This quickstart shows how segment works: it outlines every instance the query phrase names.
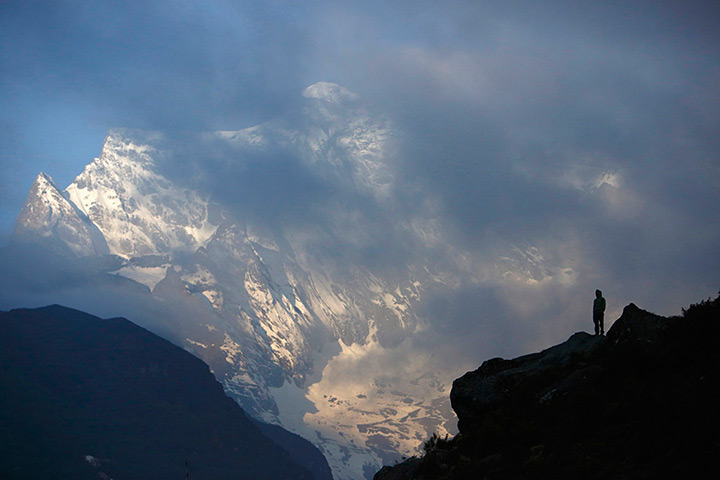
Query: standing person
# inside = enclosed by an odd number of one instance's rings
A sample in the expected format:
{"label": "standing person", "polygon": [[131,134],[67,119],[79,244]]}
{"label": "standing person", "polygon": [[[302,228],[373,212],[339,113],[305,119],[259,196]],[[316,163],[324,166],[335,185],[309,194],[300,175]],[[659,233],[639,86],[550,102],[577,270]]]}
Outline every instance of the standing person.
{"label": "standing person", "polygon": [[602,293],[599,289],[595,291],[596,297],[593,303],[593,320],[595,328],[595,335],[604,335],[604,313],[606,306],[606,302],[603,296],[602,297]]}

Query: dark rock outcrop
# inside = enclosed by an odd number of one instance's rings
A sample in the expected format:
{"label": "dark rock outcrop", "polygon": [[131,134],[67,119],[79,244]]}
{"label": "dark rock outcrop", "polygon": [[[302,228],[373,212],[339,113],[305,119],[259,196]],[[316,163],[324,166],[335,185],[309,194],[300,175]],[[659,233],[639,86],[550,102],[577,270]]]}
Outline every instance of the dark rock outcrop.
{"label": "dark rock outcrop", "polygon": [[291,459],[287,453],[258,429],[237,404],[226,395],[205,364],[192,355],[122,318],[105,320],[58,305],[36,309],[20,309],[0,313],[0,479],[45,479],[52,478],[137,480],[195,478],[224,480],[253,478],[299,480],[312,478],[310,473]]}
{"label": "dark rock outcrop", "polygon": [[642,310],[633,304],[629,304],[604,338],[576,332],[568,341],[544,351],[510,360],[492,359],[455,381],[451,393],[451,403],[459,418],[459,434],[450,440],[433,438],[425,445],[426,455],[377,472],[375,480],[424,479],[579,479],[714,478],[720,471],[720,445],[716,433],[720,425],[720,303],[719,297],[690,307],[682,317],[665,318]]}
{"label": "dark rock outcrop", "polygon": [[461,433],[469,432],[480,422],[485,415],[498,408],[505,408],[511,404],[520,406],[529,402],[543,403],[586,382],[597,370],[591,359],[605,343],[605,338],[578,332],[567,341],[542,352],[523,356],[512,360],[497,358],[486,361],[478,370],[466,374],[454,382],[451,394],[451,404],[459,419],[458,428]]}

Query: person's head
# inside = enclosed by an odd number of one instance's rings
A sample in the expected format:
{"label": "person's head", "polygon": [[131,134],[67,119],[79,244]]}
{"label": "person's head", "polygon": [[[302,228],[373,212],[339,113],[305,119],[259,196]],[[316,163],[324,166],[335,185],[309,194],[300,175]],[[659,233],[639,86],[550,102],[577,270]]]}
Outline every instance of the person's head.
{"label": "person's head", "polygon": [[601,290],[597,289],[596,289],[595,293],[598,298],[602,296],[602,294]]}

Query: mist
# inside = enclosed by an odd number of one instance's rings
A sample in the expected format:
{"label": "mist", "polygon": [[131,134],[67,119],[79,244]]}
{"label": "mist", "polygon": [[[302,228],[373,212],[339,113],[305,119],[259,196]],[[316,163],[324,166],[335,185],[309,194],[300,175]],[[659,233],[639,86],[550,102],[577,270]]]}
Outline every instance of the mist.
{"label": "mist", "polygon": [[[578,329],[590,330],[589,307],[595,287],[604,289],[612,314],[631,301],[662,314],[678,313],[680,307],[718,291],[720,264],[720,134],[720,40],[718,7],[712,2],[694,2],[692,8],[670,2],[598,3],[553,2],[505,2],[502,8],[462,1],[440,6],[432,2],[305,2],[301,5],[254,1],[82,3],[62,0],[49,6],[26,1],[0,5],[0,97],[6,106],[1,113],[0,236],[7,241],[34,175],[46,170],[63,189],[99,152],[108,127],[127,127],[167,132],[172,138],[183,138],[188,148],[174,153],[167,174],[214,195],[217,201],[270,229],[287,220],[300,225],[320,225],[329,213],[346,222],[343,235],[320,247],[333,260],[354,262],[388,275],[423,259],[464,279],[458,289],[429,294],[423,315],[433,321],[427,337],[458,350],[473,351],[473,362],[489,355],[517,353],[563,339]],[[285,151],[235,152],[202,140],[201,132],[244,129],[299,109],[299,92],[321,79],[337,83],[358,94],[368,109],[392,121],[396,134],[387,164],[393,179],[391,197],[385,203],[331,180]],[[522,264],[529,249],[543,257],[545,270],[521,276],[535,267]],[[437,232],[432,242],[420,242],[411,226],[422,225]],[[4,306],[38,302],[6,289]],[[470,333],[458,341],[455,332]]]}

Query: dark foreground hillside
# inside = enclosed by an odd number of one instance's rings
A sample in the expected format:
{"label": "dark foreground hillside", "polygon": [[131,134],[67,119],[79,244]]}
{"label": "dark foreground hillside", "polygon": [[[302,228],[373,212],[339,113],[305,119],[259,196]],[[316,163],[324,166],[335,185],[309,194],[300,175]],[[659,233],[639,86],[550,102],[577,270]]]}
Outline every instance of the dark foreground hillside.
{"label": "dark foreground hillside", "polygon": [[433,438],[426,445],[426,455],[382,470],[375,475],[375,480],[545,479],[616,479],[717,478],[720,468],[720,297],[689,307],[681,317],[664,318],[642,310],[633,304],[629,304],[604,338],[578,332],[566,342],[544,351],[510,360],[492,359],[455,381],[451,393],[452,405],[458,416],[460,434],[449,440]]}
{"label": "dark foreground hillside", "polygon": [[174,479],[311,479],[310,473],[292,460],[285,451],[263,434],[234,401],[227,397],[204,363],[181,349],[124,319],[103,320],[59,305],[32,310],[24,309],[0,312],[0,478],[4,480],[87,479],[141,480]]}

